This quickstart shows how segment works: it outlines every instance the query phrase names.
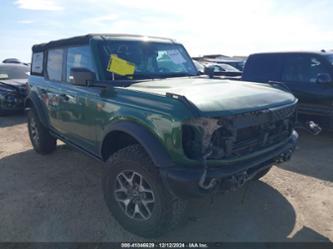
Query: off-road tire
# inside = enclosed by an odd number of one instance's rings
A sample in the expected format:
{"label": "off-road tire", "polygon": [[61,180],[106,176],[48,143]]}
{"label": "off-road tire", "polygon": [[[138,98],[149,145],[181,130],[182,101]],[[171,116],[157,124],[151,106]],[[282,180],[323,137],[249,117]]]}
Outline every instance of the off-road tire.
{"label": "off-road tire", "polygon": [[[157,237],[176,227],[183,219],[183,215],[186,208],[186,201],[173,196],[164,186],[158,171],[148,155],[141,145],[135,144],[122,149],[112,155],[108,161],[108,167],[103,179],[103,184],[104,196],[106,203],[114,218],[127,230],[135,234],[148,238]],[[149,219],[145,220],[136,220],[129,217],[121,207],[120,203],[116,200],[115,195],[117,177],[123,172],[132,172],[130,171],[136,172],[141,175],[144,180],[148,183],[155,197],[155,202]]]}
{"label": "off-road tire", "polygon": [[258,180],[264,176],[270,171],[271,167],[268,168],[259,172],[254,176],[252,180]]}
{"label": "off-road tire", "polygon": [[43,155],[52,153],[56,148],[56,140],[42,124],[39,119],[34,109],[32,108],[27,112],[28,122],[28,126],[29,136],[34,149],[36,152]]}

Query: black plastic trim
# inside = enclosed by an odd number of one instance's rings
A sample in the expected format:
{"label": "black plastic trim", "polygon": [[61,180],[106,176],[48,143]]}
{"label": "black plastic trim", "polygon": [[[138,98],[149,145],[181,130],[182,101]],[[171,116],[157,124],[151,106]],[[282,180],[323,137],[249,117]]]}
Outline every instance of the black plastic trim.
{"label": "black plastic trim", "polygon": [[[273,151],[252,160],[249,160],[237,163],[228,166],[222,165],[217,168],[209,168],[207,174],[207,179],[215,178],[220,182],[247,170],[252,176],[261,171],[273,165],[282,154],[287,153],[291,153],[295,148],[297,142],[298,134],[294,131],[286,143]],[[202,174],[202,169],[196,168],[191,168],[179,165],[172,168],[161,169],[161,174],[163,178],[163,181],[171,192],[176,196],[183,198],[200,197],[211,193],[211,191],[206,191],[200,188],[198,185],[199,180]],[[250,181],[251,177],[248,178]]]}
{"label": "black plastic trim", "polygon": [[25,100],[24,106],[26,111],[27,110],[31,108],[31,107],[28,106],[28,102],[31,101],[33,106],[32,106],[36,112],[38,116],[39,119],[43,125],[43,126],[48,127],[49,121],[47,116],[45,113],[46,110],[43,109],[45,109],[41,103],[39,98],[36,93],[32,92],[30,92],[30,93]]}
{"label": "black plastic trim", "polygon": [[[144,148],[152,160],[155,165],[159,168],[171,167],[175,165],[174,164],[171,159],[166,149],[162,145],[156,136],[153,135],[148,129],[143,126],[130,121],[120,121],[113,124],[111,128],[108,131],[105,137],[112,132],[119,131],[123,132],[131,136],[141,144]],[[102,156],[102,149],[103,143],[100,149],[100,153]]]}

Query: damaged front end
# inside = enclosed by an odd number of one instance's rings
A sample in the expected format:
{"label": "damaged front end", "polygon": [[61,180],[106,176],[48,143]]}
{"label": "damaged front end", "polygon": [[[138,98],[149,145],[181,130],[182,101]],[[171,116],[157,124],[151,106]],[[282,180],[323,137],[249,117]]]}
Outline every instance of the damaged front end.
{"label": "damaged front end", "polygon": [[[219,160],[222,166],[224,162],[247,156],[285,141],[290,137],[294,130],[296,122],[296,104],[293,105],[250,112],[225,117],[203,118],[198,118],[186,121],[182,126],[182,140],[184,153],[190,159],[202,161],[203,171],[198,184],[202,189],[207,190],[213,189],[218,184],[218,179],[212,178],[207,180],[208,162],[211,160]],[[275,162],[282,162],[289,159],[293,151],[288,151],[274,159]],[[240,185],[239,180],[243,184],[249,176],[247,172],[237,172],[238,180],[236,184]]]}

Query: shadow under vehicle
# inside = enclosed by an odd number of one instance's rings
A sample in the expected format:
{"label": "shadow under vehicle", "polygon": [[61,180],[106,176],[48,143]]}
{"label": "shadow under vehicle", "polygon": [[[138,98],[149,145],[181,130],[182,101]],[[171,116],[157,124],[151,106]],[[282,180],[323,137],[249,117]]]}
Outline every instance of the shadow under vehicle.
{"label": "shadow under vehicle", "polygon": [[[61,241],[65,242],[78,241],[86,242],[101,241],[147,241],[147,240],[124,231],[110,214],[104,204],[103,195],[100,190],[100,179],[106,172],[105,165],[74,151],[66,145],[59,145],[57,151],[47,157],[39,156],[32,149],[7,156],[1,159],[0,176],[0,223],[0,240],[21,242],[32,241]],[[296,214],[293,206],[280,192],[271,186],[261,181],[252,181],[239,190],[216,196],[213,203],[207,198],[190,200],[181,228],[160,236],[159,241],[230,241],[239,242],[288,241],[287,237],[293,230],[296,220]],[[299,239],[317,241],[317,237],[312,238],[311,234],[306,233]]]}

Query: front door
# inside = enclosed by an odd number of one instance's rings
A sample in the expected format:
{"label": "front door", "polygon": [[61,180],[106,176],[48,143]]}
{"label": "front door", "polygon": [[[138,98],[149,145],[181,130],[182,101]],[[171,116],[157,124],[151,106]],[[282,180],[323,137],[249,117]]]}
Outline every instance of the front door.
{"label": "front door", "polygon": [[84,46],[69,47],[65,53],[66,58],[65,77],[65,82],[62,88],[61,99],[62,106],[60,114],[61,118],[62,128],[65,132],[67,137],[76,144],[91,151],[96,149],[96,124],[95,120],[96,106],[96,101],[99,96],[99,90],[89,87],[75,85],[74,78],[71,72],[72,68],[84,68],[96,73],[96,70],[92,56],[90,46],[86,45]]}
{"label": "front door", "polygon": [[288,55],[284,64],[281,81],[286,83],[290,89],[300,101],[300,111],[315,115],[327,115],[327,111],[331,109],[333,114],[333,88],[332,84],[326,83],[325,84],[318,82],[318,76],[322,74],[331,75],[330,69],[320,56],[309,54],[301,54],[297,55]]}
{"label": "front door", "polygon": [[[56,132],[67,140],[84,149],[90,151],[96,151],[96,134],[94,117],[93,113],[96,106],[94,99],[97,99],[99,93],[96,89],[75,85],[71,73],[71,68],[86,68],[95,72],[95,68],[92,60],[89,46],[80,46],[61,49],[63,55],[59,57],[60,49],[49,50],[47,67],[48,73],[48,81],[52,83],[48,89],[48,94],[49,98],[48,103],[49,116],[51,125]],[[53,75],[52,68],[62,72],[60,77],[58,73]]]}

